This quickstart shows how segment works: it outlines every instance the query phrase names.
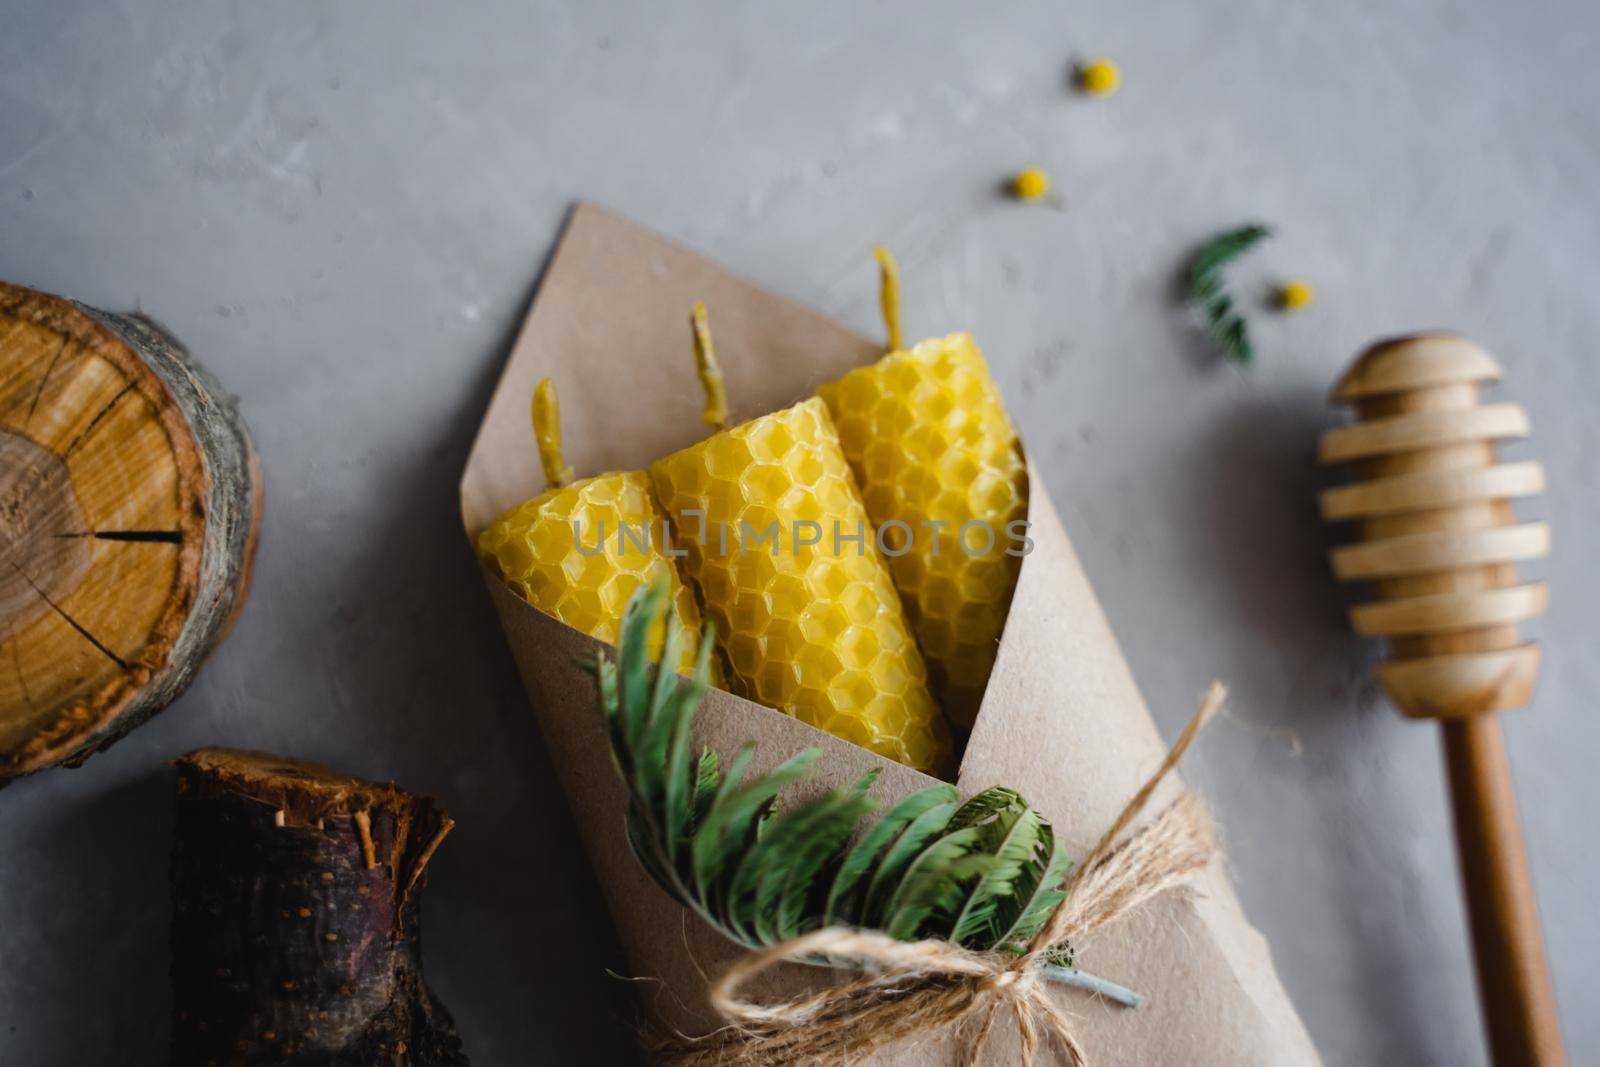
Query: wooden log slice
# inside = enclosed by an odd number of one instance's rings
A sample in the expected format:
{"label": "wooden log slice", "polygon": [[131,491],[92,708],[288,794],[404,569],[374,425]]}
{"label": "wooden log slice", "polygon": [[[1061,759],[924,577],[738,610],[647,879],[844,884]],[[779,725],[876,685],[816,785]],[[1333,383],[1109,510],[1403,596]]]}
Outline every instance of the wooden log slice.
{"label": "wooden log slice", "polygon": [[245,598],[260,516],[260,474],[254,451],[233,402],[173,339],[143,317],[102,312],[62,299],[0,282],[0,782],[58,763],[78,764],[166,706],[187,686],[205,657],[226,632]]}
{"label": "wooden log slice", "polygon": [[467,1067],[454,1023],[423,979],[418,905],[429,860],[454,823],[432,800],[299,761],[212,747],[180,758],[172,876],[174,1017],[171,1064],[176,1067]]}

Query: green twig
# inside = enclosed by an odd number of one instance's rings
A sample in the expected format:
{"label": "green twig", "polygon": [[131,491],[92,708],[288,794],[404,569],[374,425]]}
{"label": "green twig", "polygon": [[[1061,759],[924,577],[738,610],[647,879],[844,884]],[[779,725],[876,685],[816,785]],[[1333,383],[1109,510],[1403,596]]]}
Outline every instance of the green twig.
{"label": "green twig", "polygon": [[1081,989],[1104,997],[1129,1008],[1141,1007],[1144,999],[1140,994],[1111,981],[1077,969],[1043,965],[1038,968],[1039,972],[1049,980]]}
{"label": "green twig", "polygon": [[1272,232],[1267,226],[1250,224],[1217,235],[1200,248],[1191,265],[1189,283],[1189,301],[1202,310],[1208,333],[1226,357],[1242,365],[1251,364],[1254,355],[1246,321],[1236,309],[1236,303],[1224,288],[1224,268]]}

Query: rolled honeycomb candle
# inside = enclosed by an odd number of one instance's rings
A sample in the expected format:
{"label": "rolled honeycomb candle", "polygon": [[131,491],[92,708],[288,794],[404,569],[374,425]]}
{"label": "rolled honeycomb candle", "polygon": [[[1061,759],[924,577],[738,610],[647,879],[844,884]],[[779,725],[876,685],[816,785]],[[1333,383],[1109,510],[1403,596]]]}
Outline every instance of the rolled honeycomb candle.
{"label": "rolled honeycomb candle", "polygon": [[[903,523],[905,536],[890,545],[888,564],[929,668],[934,690],[955,726],[971,729],[993,664],[1017,579],[1027,511],[1027,472],[1020,445],[984,358],[968,333],[958,333],[897,351],[818,390],[833,416],[843,451],[859,483],[869,518],[874,524]],[[884,269],[884,311],[891,338],[898,338],[897,273],[886,251],[878,250]]]}
{"label": "rolled honeycomb candle", "polygon": [[[887,757],[925,771],[946,771],[950,750],[947,726],[927,687],[927,674],[824,404],[815,398],[722,432],[657,462],[649,469],[661,504],[674,523],[686,571],[697,585],[727,661],[733,690]],[[702,342],[702,378],[709,346]]]}
{"label": "rolled honeycomb candle", "polygon": [[[568,483],[573,474],[561,459],[559,419],[553,383],[546,377],[535,390],[532,418],[549,487],[544,493],[504,512],[479,535],[476,546],[481,559],[524,601],[573,628],[614,645],[618,639],[624,609],[634,589],[663,575],[670,584],[680,648],[677,670],[691,671],[702,620],[694,596],[663,549],[665,528],[644,471],[612,472]],[[652,636],[652,655],[659,657],[665,632]]]}

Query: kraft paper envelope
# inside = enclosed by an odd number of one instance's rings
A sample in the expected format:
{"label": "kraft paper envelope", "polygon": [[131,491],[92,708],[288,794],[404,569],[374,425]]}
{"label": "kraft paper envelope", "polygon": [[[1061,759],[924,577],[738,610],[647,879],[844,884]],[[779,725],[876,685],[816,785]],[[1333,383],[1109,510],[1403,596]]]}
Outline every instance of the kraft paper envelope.
{"label": "kraft paper envelope", "polygon": [[[811,395],[819,385],[881,355],[881,347],[801,306],[757,288],[682,247],[589,204],[576,207],[488,409],[462,479],[461,503],[466,534],[473,537],[501,511],[541,492],[543,480],[528,419],[531,392],[540,377],[552,376],[560,394],[568,460],[580,476],[647,465],[703,437],[701,390],[690,366],[689,305],[702,298],[711,310],[735,421],[775,410]],[[1047,816],[1074,857],[1083,856],[1162,757],[1165,749],[1038,474],[1030,468],[1032,553],[1025,558],[991,681],[958,775],[963,796],[997,783],[1016,788]],[[1318,1062],[1315,1052],[1275,973],[1265,941],[1247,922],[1219,862],[1191,888],[1169,893],[1078,946],[1083,967],[1145,994],[1145,1006],[1129,1010],[1068,988],[1055,994],[1094,1063],[1284,1067]],[[706,976],[720,973],[741,951],[673,902],[638,865],[624,838],[625,791],[616,776],[590,677],[578,666],[599,644],[529,607],[486,572],[490,592],[635,974],[661,980],[638,984],[656,1022],[687,1034],[716,1027],[705,1001]],[[751,739],[757,743],[756,770],[771,767],[806,746],[825,750],[812,778],[797,794],[846,785],[874,766],[883,772],[873,792],[885,805],[933,780],[753,702],[713,690],[696,722],[699,740],[727,756]],[[941,1064],[951,1060],[952,1039],[945,1033],[880,1052],[874,1064]],[[751,992],[781,994],[835,980],[833,972],[795,964]],[[986,1063],[1015,1063],[1015,1042],[992,1041]]]}

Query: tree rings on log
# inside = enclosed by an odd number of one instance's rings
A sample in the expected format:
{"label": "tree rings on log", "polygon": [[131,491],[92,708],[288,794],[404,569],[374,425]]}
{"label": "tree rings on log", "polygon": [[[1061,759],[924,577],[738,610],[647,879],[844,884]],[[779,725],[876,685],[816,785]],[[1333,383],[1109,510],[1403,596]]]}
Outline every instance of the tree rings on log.
{"label": "tree rings on log", "polygon": [[77,764],[166,706],[182,691],[229,626],[245,599],[260,516],[260,473],[252,446],[233,402],[176,342],[143,317],[101,312],[67,300],[0,282],[0,782],[55,764]]}

